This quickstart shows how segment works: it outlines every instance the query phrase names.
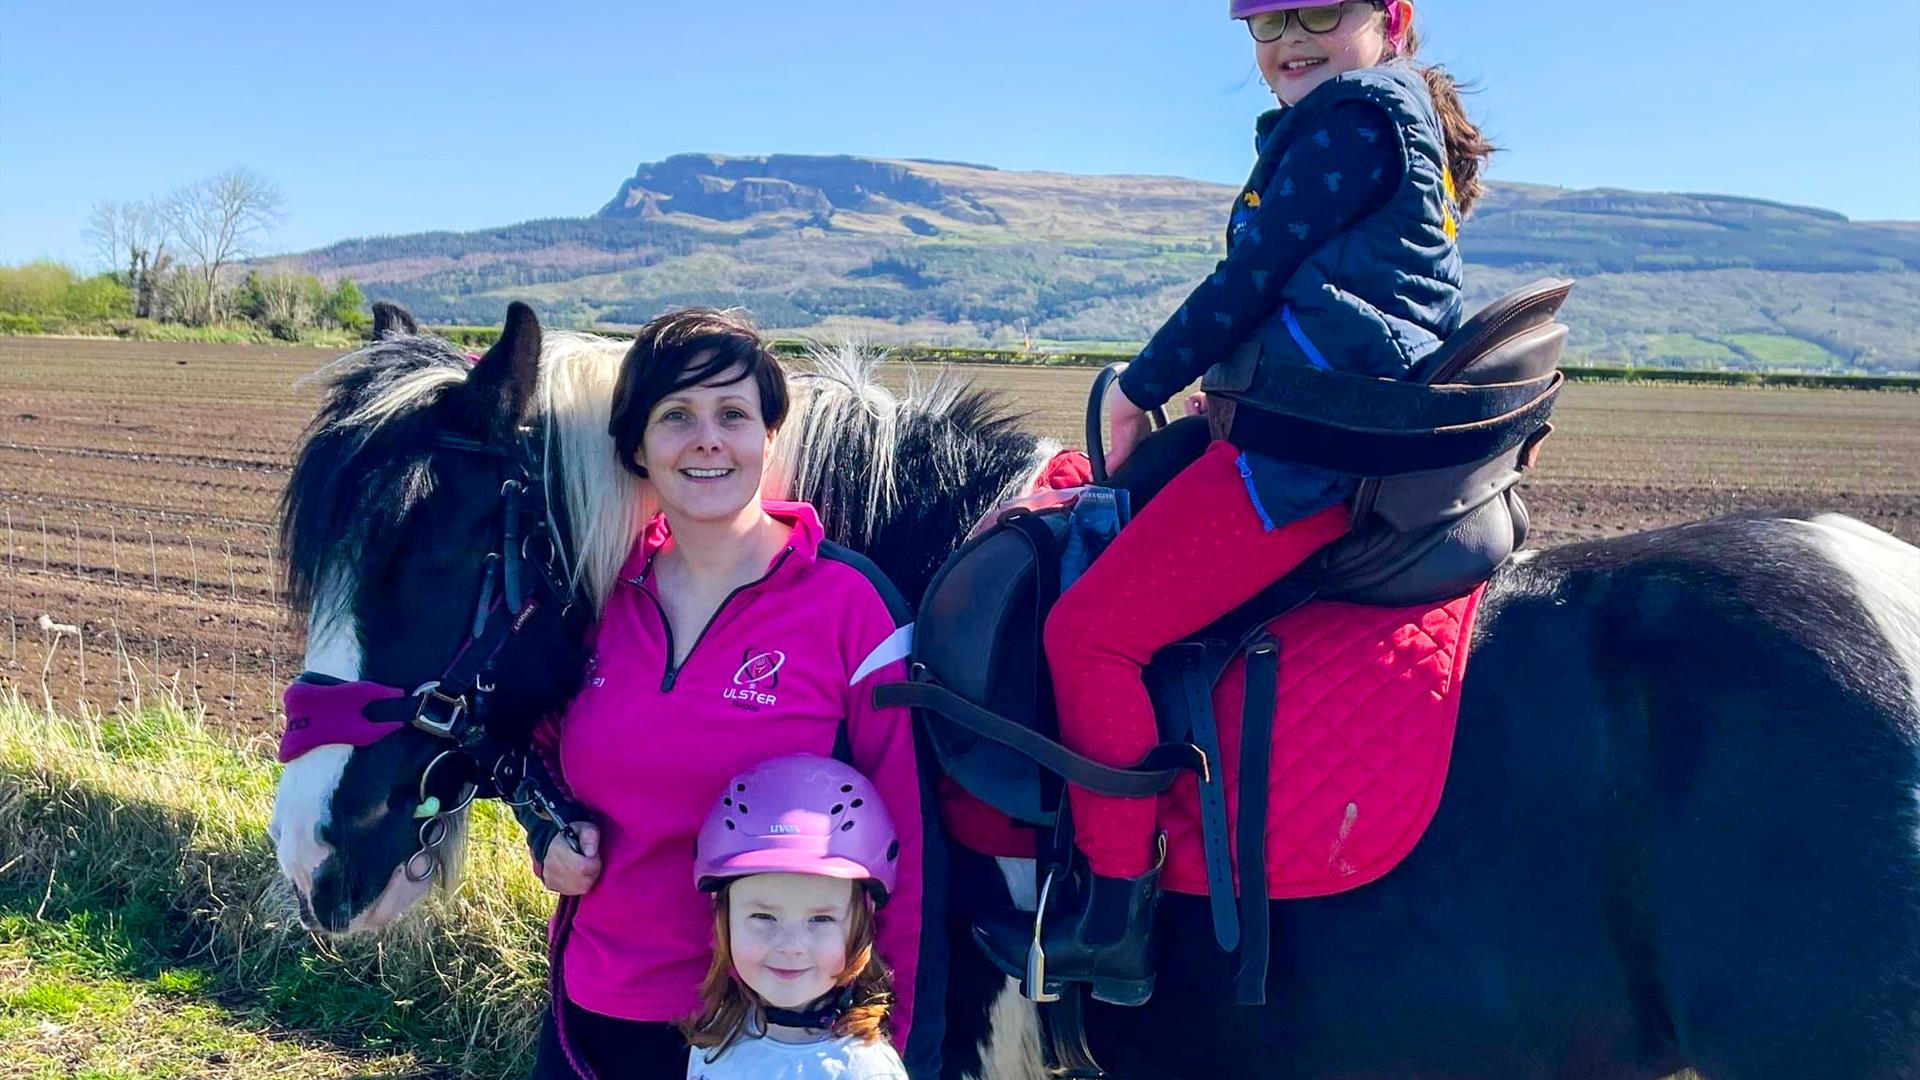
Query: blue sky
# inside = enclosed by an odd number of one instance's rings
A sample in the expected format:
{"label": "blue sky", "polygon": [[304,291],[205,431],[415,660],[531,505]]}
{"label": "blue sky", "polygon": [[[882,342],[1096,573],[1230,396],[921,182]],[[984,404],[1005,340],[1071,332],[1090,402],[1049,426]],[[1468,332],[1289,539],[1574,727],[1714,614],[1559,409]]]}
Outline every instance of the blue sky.
{"label": "blue sky", "polygon": [[[174,4],[0,0],[0,262],[47,255],[88,262],[81,231],[95,199],[143,197],[239,163],[280,183],[290,216],[269,247],[295,251],[356,235],[481,227],[596,211],[638,163],[685,151],[843,153],[964,160],[1015,169],[1171,174],[1238,182],[1250,162],[1250,119],[1270,101],[1253,75],[1248,35],[1224,17],[1225,0],[989,0],[932,5],[861,0],[496,3]],[[1738,193],[1836,209],[1858,218],[1920,218],[1920,2],[1844,5],[1762,0],[1720,5],[1627,0],[1599,6],[1484,0],[1432,0],[1420,8],[1427,58],[1483,85],[1468,105],[1503,146],[1493,177],[1542,183]]]}

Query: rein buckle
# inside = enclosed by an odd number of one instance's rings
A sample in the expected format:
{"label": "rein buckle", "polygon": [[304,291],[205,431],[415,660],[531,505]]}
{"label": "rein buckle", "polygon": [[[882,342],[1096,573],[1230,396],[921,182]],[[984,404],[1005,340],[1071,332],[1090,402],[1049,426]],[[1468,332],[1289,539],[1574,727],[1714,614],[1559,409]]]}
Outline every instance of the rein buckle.
{"label": "rein buckle", "polygon": [[[468,703],[465,695],[448,695],[439,690],[440,683],[436,680],[422,684],[413,694],[421,700],[412,724],[416,728],[441,738],[454,739],[456,727],[467,711]],[[430,714],[430,707],[436,701],[448,707],[444,719]]]}

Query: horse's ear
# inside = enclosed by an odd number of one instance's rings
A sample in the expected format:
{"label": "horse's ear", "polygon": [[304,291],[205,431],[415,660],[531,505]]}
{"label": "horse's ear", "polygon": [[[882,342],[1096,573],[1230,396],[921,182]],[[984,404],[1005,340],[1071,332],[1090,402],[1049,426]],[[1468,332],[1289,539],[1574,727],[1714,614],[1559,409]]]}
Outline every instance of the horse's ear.
{"label": "horse's ear", "polygon": [[509,305],[504,328],[499,339],[476,363],[469,377],[465,393],[466,418],[473,431],[493,435],[504,435],[517,426],[534,394],[538,379],[541,344],[541,329],[533,310],[526,304],[516,301]]}
{"label": "horse's ear", "polygon": [[416,335],[420,332],[416,319],[405,307],[388,301],[377,301],[372,304],[373,322],[373,335],[375,340],[383,339],[391,336]]}

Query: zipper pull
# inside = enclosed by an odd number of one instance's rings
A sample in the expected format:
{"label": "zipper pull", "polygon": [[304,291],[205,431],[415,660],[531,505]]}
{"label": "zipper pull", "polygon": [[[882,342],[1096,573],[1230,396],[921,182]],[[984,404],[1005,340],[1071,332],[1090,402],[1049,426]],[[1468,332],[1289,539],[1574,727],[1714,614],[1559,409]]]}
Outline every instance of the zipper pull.
{"label": "zipper pull", "polygon": [[680,668],[676,666],[668,669],[664,676],[661,688],[662,692],[667,692],[673,690],[679,674]]}

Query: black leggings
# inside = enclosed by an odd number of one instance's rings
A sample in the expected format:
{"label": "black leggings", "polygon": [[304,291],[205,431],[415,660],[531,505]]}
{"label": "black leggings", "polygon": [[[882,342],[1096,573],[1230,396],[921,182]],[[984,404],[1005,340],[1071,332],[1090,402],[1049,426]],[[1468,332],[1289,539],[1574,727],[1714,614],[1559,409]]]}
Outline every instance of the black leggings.
{"label": "black leggings", "polygon": [[[602,1080],[679,1080],[686,1075],[689,1049],[676,1028],[668,1023],[623,1020],[591,1012],[564,1000],[567,1042],[575,1058]],[[562,1049],[552,1010],[548,1009],[543,1023],[532,1080],[578,1080],[579,1075]]]}

